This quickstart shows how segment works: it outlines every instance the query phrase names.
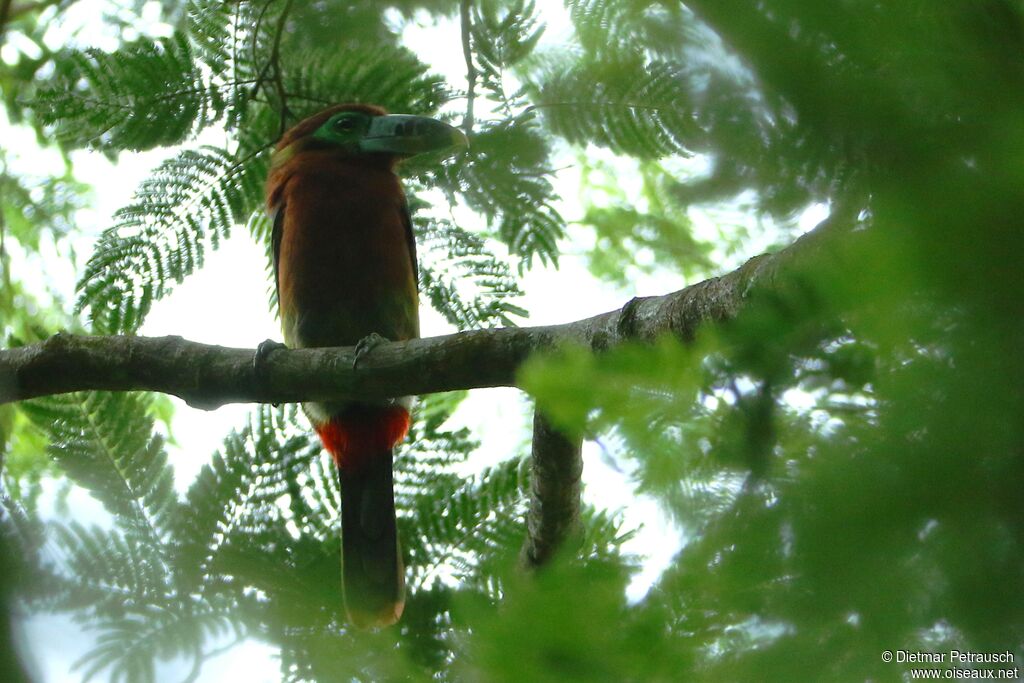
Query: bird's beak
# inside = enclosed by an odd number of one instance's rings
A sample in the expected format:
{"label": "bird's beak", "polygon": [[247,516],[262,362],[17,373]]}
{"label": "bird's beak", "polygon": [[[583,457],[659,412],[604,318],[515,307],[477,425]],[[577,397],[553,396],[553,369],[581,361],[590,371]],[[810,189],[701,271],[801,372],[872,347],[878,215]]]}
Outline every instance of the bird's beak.
{"label": "bird's beak", "polygon": [[427,117],[399,114],[374,117],[365,136],[359,141],[360,151],[388,153],[408,157],[427,152],[462,149],[468,146],[468,138],[461,130],[440,121]]}

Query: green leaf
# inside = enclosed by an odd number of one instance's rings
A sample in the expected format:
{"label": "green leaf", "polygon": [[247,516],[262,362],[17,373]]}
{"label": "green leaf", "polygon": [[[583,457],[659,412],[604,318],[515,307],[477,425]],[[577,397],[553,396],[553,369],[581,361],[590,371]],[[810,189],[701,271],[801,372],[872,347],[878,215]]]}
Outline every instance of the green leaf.
{"label": "green leaf", "polygon": [[146,394],[89,392],[39,399],[21,405],[32,421],[47,433],[51,442],[49,453],[74,482],[90,491],[107,509],[135,532],[154,542],[166,533],[169,520],[179,505],[173,486],[173,477],[161,437],[153,432],[153,420],[149,412],[151,400]]}
{"label": "green leaf", "polygon": [[545,262],[557,262],[559,240],[565,233],[565,221],[554,205],[556,194],[550,178],[552,171],[547,166],[549,148],[532,116],[528,115],[497,122],[484,127],[472,138],[470,155],[467,162],[445,166],[439,179],[449,191],[459,193],[469,207],[483,214],[499,239],[507,245],[511,253],[521,258],[521,264],[528,267],[536,257]]}
{"label": "green leaf", "polygon": [[57,123],[56,134],[63,144],[73,147],[89,146],[113,150],[142,150],[179,143],[221,119],[226,107],[220,88],[205,76],[193,53],[192,45],[185,34],[179,32],[170,37],[157,40],[143,38],[112,53],[94,49],[64,53],[58,58],[68,65],[72,74],[53,86],[40,91],[33,105],[45,123]]}
{"label": "green leaf", "polygon": [[167,295],[174,285],[202,266],[207,247],[217,247],[221,239],[228,237],[234,224],[245,219],[262,203],[262,182],[267,171],[268,148],[243,145],[235,152],[208,146],[182,152],[176,157],[163,163],[137,190],[134,203],[121,209],[115,214],[116,224],[103,233],[79,282],[78,308],[87,313],[95,329],[106,333],[133,332],[141,326],[155,301]]}
{"label": "green leaf", "polygon": [[686,153],[698,144],[701,131],[696,121],[684,69],[679,64],[663,61],[645,61],[636,57],[623,57],[608,61],[586,62],[554,68],[538,87],[536,106],[550,130],[576,144],[596,144],[620,153],[645,158],[655,158]]}
{"label": "green leaf", "polygon": [[484,239],[460,228],[450,221],[440,220],[417,221],[415,225],[421,266],[420,276],[422,292],[437,311],[460,330],[515,325],[512,317],[526,317],[527,311],[512,301],[523,294],[508,265],[494,254]]}

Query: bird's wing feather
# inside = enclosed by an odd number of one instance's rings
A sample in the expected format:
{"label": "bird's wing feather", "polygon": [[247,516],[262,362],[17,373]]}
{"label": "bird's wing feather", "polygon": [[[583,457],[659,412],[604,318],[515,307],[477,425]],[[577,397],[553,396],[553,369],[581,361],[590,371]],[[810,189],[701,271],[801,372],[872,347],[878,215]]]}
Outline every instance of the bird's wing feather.
{"label": "bird's wing feather", "polygon": [[285,207],[285,203],[283,200],[273,209],[270,216],[273,224],[271,236],[275,290],[280,301],[280,287],[278,277],[281,245],[284,225]]}
{"label": "bird's wing feather", "polygon": [[400,210],[403,223],[405,229],[407,242],[411,259],[415,285],[418,291],[418,262],[416,248],[416,244],[411,217],[407,200],[403,197]]}

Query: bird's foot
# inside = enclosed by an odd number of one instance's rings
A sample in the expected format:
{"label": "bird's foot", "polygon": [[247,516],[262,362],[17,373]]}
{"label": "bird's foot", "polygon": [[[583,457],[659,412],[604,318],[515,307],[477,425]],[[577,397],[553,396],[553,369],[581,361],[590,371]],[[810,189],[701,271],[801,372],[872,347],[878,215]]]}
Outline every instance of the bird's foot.
{"label": "bird's foot", "polygon": [[260,374],[262,368],[262,364],[271,353],[277,350],[287,348],[285,344],[270,339],[266,339],[258,345],[253,357],[253,369],[256,374]]}
{"label": "bird's foot", "polygon": [[[285,344],[270,339],[266,339],[258,345],[253,357],[252,364],[254,373],[258,381],[262,380],[263,364],[268,356],[276,350],[288,348]],[[273,404],[275,408],[279,404]]]}
{"label": "bird's foot", "polygon": [[355,354],[352,365],[353,370],[356,369],[360,360],[378,346],[389,341],[389,340],[379,334],[374,332],[361,339],[355,346]]}

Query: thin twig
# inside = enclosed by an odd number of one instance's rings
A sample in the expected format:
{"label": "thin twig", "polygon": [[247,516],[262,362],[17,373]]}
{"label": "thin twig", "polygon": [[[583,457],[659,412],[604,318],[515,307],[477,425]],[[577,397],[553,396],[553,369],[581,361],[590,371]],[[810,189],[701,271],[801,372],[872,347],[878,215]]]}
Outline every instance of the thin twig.
{"label": "thin twig", "polygon": [[[268,0],[261,9],[254,23],[250,50],[252,63],[255,64],[258,62],[258,51],[259,37],[263,21],[271,5],[278,1],[276,0]],[[270,64],[269,60],[262,70],[253,91],[252,96],[255,96],[259,89],[266,71]]]}
{"label": "thin twig", "polygon": [[273,80],[280,104],[279,116],[280,120],[278,137],[282,136],[286,130],[290,111],[287,105],[287,95],[283,81],[280,59],[280,47],[287,19],[295,0],[288,0],[279,18],[273,42],[270,60],[273,65]]}
{"label": "thin twig", "polygon": [[[278,20],[271,48],[271,54],[258,73],[255,83],[249,96],[251,100],[257,96],[264,83],[269,80],[273,82],[282,104],[281,116],[283,121],[287,111],[287,107],[283,94],[283,87],[280,74],[279,51],[284,24],[291,9],[292,0],[288,1]],[[258,55],[259,37],[267,14],[271,5],[275,4],[279,0],[268,0],[261,9],[254,24],[251,46],[251,58],[254,65],[258,62]],[[270,76],[272,70],[274,75]]]}
{"label": "thin twig", "polygon": [[461,0],[460,7],[461,37],[467,72],[467,100],[466,111],[463,123],[464,132],[468,135],[472,132],[474,121],[475,90],[477,78],[477,71],[473,60],[471,40],[471,25],[470,6],[471,0]]}

